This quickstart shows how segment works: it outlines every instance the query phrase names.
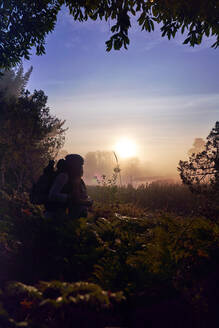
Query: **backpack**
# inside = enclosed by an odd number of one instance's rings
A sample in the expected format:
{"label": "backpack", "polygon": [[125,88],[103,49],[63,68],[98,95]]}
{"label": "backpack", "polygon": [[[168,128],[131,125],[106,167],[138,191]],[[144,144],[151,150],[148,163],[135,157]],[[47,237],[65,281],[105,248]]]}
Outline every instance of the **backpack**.
{"label": "backpack", "polygon": [[33,184],[30,194],[30,199],[31,203],[37,205],[41,205],[45,204],[48,200],[49,191],[51,187],[52,183],[50,180],[46,175],[41,175],[37,182]]}
{"label": "backpack", "polygon": [[49,200],[48,198],[50,189],[53,183],[56,176],[55,171],[54,173],[53,168],[51,165],[48,171],[48,167],[44,169],[44,173],[41,175],[36,183],[33,183],[30,193],[30,200],[32,204],[39,205],[45,205]]}

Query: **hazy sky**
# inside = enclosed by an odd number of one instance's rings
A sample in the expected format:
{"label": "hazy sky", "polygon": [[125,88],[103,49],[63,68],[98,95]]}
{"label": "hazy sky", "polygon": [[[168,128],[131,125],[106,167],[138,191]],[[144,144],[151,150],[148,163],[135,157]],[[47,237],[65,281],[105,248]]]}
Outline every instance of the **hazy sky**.
{"label": "hazy sky", "polygon": [[39,57],[33,55],[30,61],[24,63],[25,70],[32,64],[34,69],[28,87],[31,91],[35,89],[42,89],[48,96],[48,101],[52,114],[66,120],[66,126],[70,128],[67,133],[65,149],[71,152],[84,154],[89,151],[102,150],[112,150],[116,142],[123,137],[128,137],[137,144],[139,157],[154,164],[161,163],[162,167],[169,172],[175,168],[179,160],[185,158],[187,151],[191,147],[195,137],[206,137],[211,129],[219,118],[219,78],[218,51],[211,48],[212,40],[207,40],[200,46],[194,49],[182,44],[182,36],[178,35],[175,40],[170,41],[160,37],[160,31],[152,33],[141,32],[134,21],[130,37],[131,43],[128,50],[105,52],[105,42],[110,36],[110,24],[103,22],[90,22],[82,23],[76,22],[63,10],[60,15],[55,31],[47,37],[46,55]]}

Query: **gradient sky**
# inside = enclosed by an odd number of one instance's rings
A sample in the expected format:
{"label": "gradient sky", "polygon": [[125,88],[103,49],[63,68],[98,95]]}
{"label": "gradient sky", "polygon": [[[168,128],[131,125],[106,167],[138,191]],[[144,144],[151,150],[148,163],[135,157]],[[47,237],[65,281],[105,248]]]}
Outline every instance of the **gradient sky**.
{"label": "gradient sky", "polygon": [[141,32],[134,20],[130,36],[131,43],[128,50],[105,52],[105,42],[111,36],[109,23],[91,21],[84,23],[74,22],[64,9],[59,16],[55,31],[47,37],[46,55],[39,57],[33,55],[30,61],[24,63],[25,70],[33,64],[33,71],[28,87],[31,91],[42,88],[48,97],[48,103],[51,109],[51,113],[66,121],[66,125],[69,129],[66,135],[65,149],[70,152],[85,154],[89,151],[102,150],[112,150],[116,142],[122,137],[126,136],[133,140],[138,146],[138,156],[156,167],[162,167],[167,173],[174,172],[179,159],[185,159],[187,151],[192,145],[195,137],[205,138],[219,118],[219,78],[218,51],[209,47],[214,40],[205,40],[201,46],[194,48],[181,44],[183,39],[181,35],[170,41],[161,37],[158,29],[153,33]]}

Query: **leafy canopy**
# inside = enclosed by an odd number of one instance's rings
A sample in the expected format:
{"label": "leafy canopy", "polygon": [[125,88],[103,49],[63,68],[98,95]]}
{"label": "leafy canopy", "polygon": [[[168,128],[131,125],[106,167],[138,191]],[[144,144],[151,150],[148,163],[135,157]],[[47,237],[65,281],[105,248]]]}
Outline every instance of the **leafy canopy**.
{"label": "leafy canopy", "polygon": [[7,68],[16,65],[22,58],[29,59],[32,47],[36,48],[36,54],[41,55],[45,53],[45,38],[48,33],[53,31],[55,27],[58,12],[61,10],[62,6],[66,6],[74,20],[82,22],[89,20],[104,19],[112,22],[111,30],[112,34],[110,38],[106,43],[106,51],[113,49],[118,50],[124,47],[126,50],[129,43],[128,31],[131,27],[131,16],[137,16],[138,23],[142,30],[149,32],[154,31],[154,24],[159,24],[163,37],[174,38],[178,30],[186,34],[184,44],[189,44],[192,46],[198,45],[202,42],[203,36],[215,36],[216,40],[211,47],[217,48],[219,44],[219,0],[213,0],[209,1],[203,0],[138,0],[51,0],[13,0],[7,1],[2,0],[0,4],[0,68]]}

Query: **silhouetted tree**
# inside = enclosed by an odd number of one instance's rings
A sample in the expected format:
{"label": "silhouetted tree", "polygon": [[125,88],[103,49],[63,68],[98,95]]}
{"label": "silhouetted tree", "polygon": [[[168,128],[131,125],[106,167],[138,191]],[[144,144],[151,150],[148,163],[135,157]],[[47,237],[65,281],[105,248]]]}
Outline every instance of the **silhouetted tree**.
{"label": "silhouetted tree", "polygon": [[45,53],[45,39],[47,34],[54,30],[58,13],[63,5],[67,6],[70,14],[74,20],[82,22],[90,19],[94,20],[99,19],[113,22],[111,29],[112,35],[108,41],[106,41],[107,51],[113,49],[118,50],[122,47],[127,48],[129,41],[128,32],[131,27],[131,16],[138,16],[137,21],[142,30],[149,32],[154,31],[154,24],[158,23],[160,27],[163,36],[173,39],[178,31],[187,33],[184,43],[193,46],[201,43],[203,36],[216,36],[216,42],[211,46],[216,48],[219,44],[219,32],[218,25],[219,9],[218,0],[213,0],[209,1],[203,0],[192,0],[188,1],[182,0],[175,1],[169,0],[128,0],[124,1],[118,0],[85,1],[73,0],[36,0],[32,1],[26,0],[11,0],[9,1],[1,1],[0,8],[0,34],[1,38],[0,59],[0,68],[10,67],[18,63],[22,57],[29,59],[32,47],[36,47],[36,54],[41,55]]}
{"label": "silhouetted tree", "polygon": [[54,158],[59,150],[63,146],[64,140],[64,134],[65,130],[63,126],[65,122],[55,117],[51,116],[49,107],[47,107],[47,97],[42,90],[38,91],[35,90],[32,95],[28,90],[24,90],[29,75],[23,73],[21,67],[17,73],[12,71],[8,72],[1,77],[0,90],[0,122],[1,126],[0,133],[0,156],[1,178],[1,185],[9,184],[15,188],[22,189],[30,185],[31,181],[39,175],[41,169],[49,160]]}
{"label": "silhouetted tree", "polygon": [[194,153],[190,156],[188,161],[180,161],[178,169],[183,183],[188,185],[192,191],[201,192],[210,192],[213,197],[218,197],[219,187],[219,122],[216,122],[215,127],[211,131],[207,138],[204,150],[198,153]]}

